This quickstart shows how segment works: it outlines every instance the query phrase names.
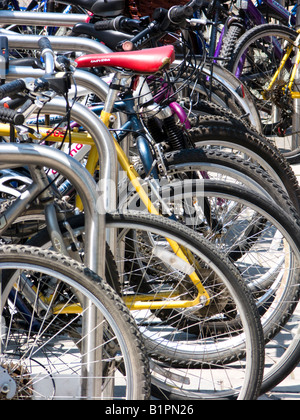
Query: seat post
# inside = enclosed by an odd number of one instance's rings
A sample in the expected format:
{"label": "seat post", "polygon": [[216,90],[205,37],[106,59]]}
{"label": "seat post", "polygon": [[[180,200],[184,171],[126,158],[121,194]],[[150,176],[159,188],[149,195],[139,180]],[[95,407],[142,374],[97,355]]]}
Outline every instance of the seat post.
{"label": "seat post", "polygon": [[120,72],[115,73],[115,74],[109,87],[109,89],[104,105],[103,111],[106,113],[111,114],[113,111],[114,105],[117,99],[118,94],[119,92],[126,83],[128,79],[132,77],[131,75],[125,75]]}

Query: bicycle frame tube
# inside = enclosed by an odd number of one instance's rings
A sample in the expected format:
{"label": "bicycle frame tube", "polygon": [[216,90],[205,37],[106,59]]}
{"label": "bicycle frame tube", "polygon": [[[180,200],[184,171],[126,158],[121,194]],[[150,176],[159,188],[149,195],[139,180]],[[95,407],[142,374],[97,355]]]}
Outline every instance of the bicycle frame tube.
{"label": "bicycle frame tube", "polygon": [[271,9],[278,15],[282,17],[281,18],[286,20],[286,23],[292,22],[290,23],[294,26],[296,22],[296,19],[294,15],[288,10],[281,5],[281,4],[274,0],[263,0],[264,5],[265,4]]}
{"label": "bicycle frame tube", "polygon": [[[267,92],[271,90],[279,75],[283,68],[287,62],[294,47],[293,45],[292,45],[288,47],[286,52],[281,62],[279,67],[275,73],[269,85],[266,90],[262,93],[263,98],[266,99],[266,92]],[[289,85],[288,87],[291,92],[292,85],[294,81],[295,77],[295,67],[298,66],[299,62],[299,58],[297,58],[296,63],[293,70],[292,75],[290,79]]]}
{"label": "bicycle frame tube", "polygon": [[246,12],[252,23],[253,23],[256,25],[260,25],[266,23],[267,23],[264,17],[261,13],[255,6],[252,2],[253,1],[249,0],[247,2],[248,4]]}

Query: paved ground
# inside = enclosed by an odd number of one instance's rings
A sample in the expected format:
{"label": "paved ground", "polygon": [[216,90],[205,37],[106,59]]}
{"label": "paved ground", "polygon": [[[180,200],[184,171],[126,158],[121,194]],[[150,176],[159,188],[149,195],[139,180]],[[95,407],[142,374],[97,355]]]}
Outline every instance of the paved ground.
{"label": "paved ground", "polygon": [[[259,400],[300,400],[300,362],[298,366],[282,383],[280,383],[277,387],[267,394],[263,395]],[[300,165],[294,165],[293,168],[295,173],[300,183]],[[300,315],[300,309],[299,312]],[[288,144],[287,147],[288,149]]]}
{"label": "paved ground", "polygon": [[[270,392],[266,394],[259,398],[261,400],[300,400],[300,362],[298,366],[283,382],[282,382],[275,388]],[[293,327],[298,329],[300,322],[300,305],[299,303],[298,308],[295,312],[294,318],[291,320],[290,324],[293,324]],[[275,347],[273,342],[271,352],[277,355],[280,351],[280,343],[276,343]],[[281,337],[281,344],[284,344],[284,333]],[[271,350],[267,349],[266,354],[268,355]],[[268,361],[266,358],[266,365]]]}

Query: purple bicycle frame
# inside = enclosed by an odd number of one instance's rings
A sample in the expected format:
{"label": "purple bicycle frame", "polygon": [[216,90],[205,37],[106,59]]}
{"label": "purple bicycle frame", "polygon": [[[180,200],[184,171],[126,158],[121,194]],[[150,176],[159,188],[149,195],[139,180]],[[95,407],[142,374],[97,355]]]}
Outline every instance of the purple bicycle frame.
{"label": "purple bicycle frame", "polygon": [[[272,10],[289,24],[290,21],[293,26],[296,22],[296,17],[281,5],[274,0],[262,0],[262,3]],[[243,10],[245,10],[248,19],[256,26],[262,25],[267,23],[263,15],[253,3],[251,0],[243,0],[243,6],[247,3],[247,8],[243,7]],[[214,56],[218,59],[221,49],[225,32],[225,27],[224,27],[221,34]],[[243,68],[244,60],[245,59],[241,59],[241,62],[236,72],[235,77],[239,78]],[[279,45],[277,47],[275,44],[275,52],[278,48],[278,56],[280,56],[282,51]]]}

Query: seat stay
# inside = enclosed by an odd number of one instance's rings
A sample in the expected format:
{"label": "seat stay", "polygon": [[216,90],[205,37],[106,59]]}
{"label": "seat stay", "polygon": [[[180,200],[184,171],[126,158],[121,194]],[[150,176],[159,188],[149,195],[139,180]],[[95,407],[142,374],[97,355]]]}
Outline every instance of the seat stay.
{"label": "seat stay", "polygon": [[173,45],[168,45],[161,47],[153,48],[136,51],[122,52],[114,52],[106,54],[91,54],[82,56],[76,59],[77,66],[80,68],[85,67],[118,67],[133,71],[137,73],[148,74],[156,73],[166,67],[169,67],[171,63],[175,60],[175,51]]}

